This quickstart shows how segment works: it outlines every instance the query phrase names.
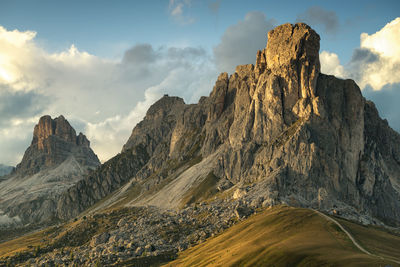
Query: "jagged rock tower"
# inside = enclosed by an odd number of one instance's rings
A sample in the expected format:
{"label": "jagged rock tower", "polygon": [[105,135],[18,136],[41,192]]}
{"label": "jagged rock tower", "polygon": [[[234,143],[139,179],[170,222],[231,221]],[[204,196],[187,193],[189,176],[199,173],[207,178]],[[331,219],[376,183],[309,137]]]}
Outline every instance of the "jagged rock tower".
{"label": "jagged rock tower", "polygon": [[16,173],[23,175],[37,173],[42,169],[58,165],[65,161],[68,157],[73,156],[82,166],[86,167],[93,168],[99,165],[99,160],[90,147],[90,143],[86,137],[86,136],[81,133],[77,136],[75,131],[68,122],[62,115],[54,119],[47,115],[40,118],[39,123],[34,127],[33,138],[30,147],[26,150],[23,158],[20,164],[17,165],[16,169]]}
{"label": "jagged rock tower", "polygon": [[[381,120],[373,103],[365,100],[354,81],[340,79],[320,73],[319,52],[319,35],[306,24],[283,24],[268,33],[268,46],[257,54],[256,64],[238,66],[234,74],[221,73],[209,97],[202,97],[197,105],[186,105],[181,98],[164,96],[149,109],[144,120],[135,127],[121,154],[115,157],[78,185],[69,189],[60,199],[59,206],[61,217],[73,216],[129,181],[141,184],[142,191],[149,191],[163,181],[174,180],[151,198],[138,200],[135,205],[149,204],[169,208],[177,208],[181,196],[190,189],[190,184],[200,183],[210,172],[218,178],[217,190],[223,191],[234,186],[247,192],[241,196],[243,203],[270,205],[281,203],[327,210],[338,209],[342,214],[373,217],[392,225],[400,225],[400,135],[391,129],[385,120]],[[192,169],[193,177],[185,176]]]}
{"label": "jagged rock tower", "polygon": [[56,212],[57,200],[62,193],[82,179],[92,170],[99,166],[100,162],[90,147],[90,143],[86,137],[81,133],[77,136],[75,131],[66,119],[62,116],[53,119],[49,116],[43,116],[35,127],[31,144],[26,150],[22,160],[13,172],[6,180],[0,183],[0,209],[7,217],[12,218],[7,221],[23,224],[34,223],[49,223],[57,219]]}

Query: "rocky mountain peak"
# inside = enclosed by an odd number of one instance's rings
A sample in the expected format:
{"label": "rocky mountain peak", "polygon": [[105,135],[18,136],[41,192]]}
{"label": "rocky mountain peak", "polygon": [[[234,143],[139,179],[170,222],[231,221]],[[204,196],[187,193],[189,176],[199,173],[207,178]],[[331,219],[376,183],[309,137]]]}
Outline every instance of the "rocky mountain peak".
{"label": "rocky mountain peak", "polygon": [[44,150],[44,141],[51,136],[56,136],[62,140],[72,143],[77,143],[76,133],[75,131],[66,119],[62,115],[58,117],[53,120],[50,116],[46,115],[40,118],[39,123],[35,126],[33,136],[32,145],[37,145],[37,149]]}
{"label": "rocky mountain peak", "polygon": [[89,166],[93,167],[99,165],[99,161],[97,157],[90,148],[90,143],[86,136],[81,133],[77,136],[75,130],[65,118],[61,115],[53,120],[48,114],[40,118],[38,124],[34,127],[33,138],[30,147],[27,149],[21,162],[16,168],[16,172],[22,174],[32,174],[37,172],[44,168],[58,165],[68,158],[70,156],[75,156],[77,160],[85,166]]}
{"label": "rocky mountain peak", "polygon": [[298,73],[303,68],[308,67],[316,72],[317,76],[320,72],[319,52],[320,44],[320,36],[312,29],[307,25],[303,23],[299,23],[295,24],[283,24],[268,32],[268,40],[266,48],[266,60],[267,66],[274,74],[281,75],[293,71],[296,76],[300,79],[304,77],[301,76],[302,72]]}
{"label": "rocky mountain peak", "polygon": [[275,75],[282,78],[280,80],[283,86],[283,95],[285,99],[284,107],[286,113],[292,110],[298,100],[316,96],[316,85],[318,76],[320,72],[319,50],[320,46],[319,42],[320,38],[318,34],[306,24],[302,23],[296,24],[285,24],[277,27],[268,33],[268,42],[265,51],[266,67]]}
{"label": "rocky mountain peak", "polygon": [[167,113],[177,105],[183,105],[184,103],[183,99],[178,97],[172,97],[165,94],[164,96],[152,105],[151,105],[146,114],[146,116],[154,116],[167,112]]}
{"label": "rocky mountain peak", "polygon": [[[212,190],[223,191],[232,187],[244,192],[240,198],[242,203],[252,203],[256,206],[283,203],[328,211],[336,210],[349,217],[364,214],[393,225],[400,225],[400,151],[400,136],[382,121],[373,105],[364,99],[359,88],[354,81],[341,79],[320,73],[319,50],[320,36],[304,23],[282,25],[269,32],[266,48],[258,52],[255,64],[239,65],[233,74],[221,73],[209,97],[201,98],[198,104],[186,105],[181,98],[165,96],[151,106],[143,120],[136,125],[121,153],[107,163],[94,174],[81,183],[86,186],[75,186],[60,202],[60,210],[67,210],[63,216],[77,214],[89,205],[80,200],[81,196],[91,196],[91,205],[130,180],[134,184],[141,181],[141,187],[150,190],[159,184],[171,182],[151,200],[142,199],[139,203],[171,208],[179,207],[184,199],[185,194],[196,194],[196,186],[210,178],[215,185]],[[112,181],[105,184],[103,180]],[[74,205],[76,210],[70,209]]]}

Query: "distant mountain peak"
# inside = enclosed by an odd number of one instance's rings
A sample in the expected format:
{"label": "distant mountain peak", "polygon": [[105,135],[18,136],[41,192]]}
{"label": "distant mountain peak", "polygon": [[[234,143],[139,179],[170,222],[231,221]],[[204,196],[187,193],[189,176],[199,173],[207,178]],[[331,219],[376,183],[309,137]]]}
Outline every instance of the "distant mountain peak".
{"label": "distant mountain peak", "polygon": [[90,148],[90,143],[86,136],[81,133],[77,136],[75,130],[65,118],[62,114],[58,117],[53,119],[48,114],[40,118],[38,123],[34,128],[32,141],[30,146],[26,151],[20,164],[17,165],[16,172],[26,174],[32,174],[37,172],[44,168],[58,165],[68,158],[70,156],[75,156],[84,166],[88,165],[93,167],[98,165],[99,161],[97,157]]}

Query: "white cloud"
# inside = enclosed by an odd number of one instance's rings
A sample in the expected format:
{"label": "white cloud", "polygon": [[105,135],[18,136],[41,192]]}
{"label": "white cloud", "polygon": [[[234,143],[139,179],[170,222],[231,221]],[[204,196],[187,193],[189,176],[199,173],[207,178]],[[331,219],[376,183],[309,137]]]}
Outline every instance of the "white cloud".
{"label": "white cloud", "polygon": [[192,0],[170,0],[169,2],[169,6],[168,8],[170,16],[178,23],[183,24],[181,25],[191,24],[195,22],[195,20],[192,16],[187,14],[187,13],[188,8],[190,8],[192,4]]}
{"label": "white cloud", "polygon": [[320,55],[322,72],[335,75],[342,77],[352,78],[357,82],[361,89],[365,88],[369,85],[375,90],[380,90],[385,86],[400,83],[400,48],[398,44],[400,43],[400,17],[385,25],[382,29],[375,33],[370,35],[366,33],[362,33],[360,37],[360,48],[355,49],[351,61],[344,66],[340,64],[338,56],[334,53],[323,51]]}
{"label": "white cloud", "polygon": [[171,14],[173,16],[181,16],[183,12],[183,3],[179,3],[172,9]]}
{"label": "white cloud", "polygon": [[182,96],[189,102],[196,102],[202,93],[207,96],[214,80],[215,69],[209,55],[203,49],[190,47],[183,48],[163,47],[156,49],[147,44],[140,44],[128,49],[121,60],[110,60],[98,57],[80,50],[74,45],[59,53],[49,53],[37,44],[34,32],[9,31],[0,27],[0,100],[0,121],[2,125],[0,133],[0,162],[8,164],[17,164],[32,137],[33,126],[41,115],[48,114],[54,117],[63,114],[78,131],[84,131],[101,160],[105,160],[119,152],[136,123],[141,120],[150,104],[165,93]]}
{"label": "white cloud", "polygon": [[[20,79],[22,74],[18,66],[15,65],[15,58],[18,57],[22,58],[27,56],[34,48],[32,41],[36,35],[36,33],[31,31],[21,32],[17,30],[11,31],[7,31],[4,27],[0,26],[0,83],[3,84],[12,85],[15,89],[19,90],[29,88],[27,85],[21,83]],[[31,57],[28,57],[25,63],[27,65],[31,65],[32,63]]]}
{"label": "white cloud", "polygon": [[363,49],[369,50],[374,53],[379,57],[379,60],[367,64],[359,84],[364,87],[368,84],[375,90],[381,90],[383,86],[400,82],[400,17],[385,25],[380,31],[370,35],[366,33],[362,33],[360,37],[360,47]]}
{"label": "white cloud", "polygon": [[321,72],[327,74],[334,75],[340,78],[344,78],[345,76],[345,72],[343,67],[340,63],[340,61],[338,55],[334,53],[331,53],[327,51],[323,51],[320,53],[321,71]]}
{"label": "white cloud", "polygon": [[400,39],[400,17],[399,17],[387,24],[379,31],[374,34],[369,35],[366,33],[362,33],[360,37],[360,47],[370,49],[375,52],[379,53],[386,57],[396,57],[398,60],[400,56],[400,45],[399,47]]}
{"label": "white cloud", "polygon": [[35,38],[35,37],[37,33],[33,31],[29,31],[21,32],[17,30],[10,31],[6,31],[8,30],[1,26],[0,27],[0,40],[1,42],[5,42],[19,47],[24,46],[30,41]]}

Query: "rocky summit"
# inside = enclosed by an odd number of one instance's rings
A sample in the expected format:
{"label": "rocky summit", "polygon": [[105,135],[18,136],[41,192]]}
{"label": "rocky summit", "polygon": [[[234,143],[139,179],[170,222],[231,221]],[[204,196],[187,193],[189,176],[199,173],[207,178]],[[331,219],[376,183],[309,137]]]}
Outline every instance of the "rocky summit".
{"label": "rocky summit", "polygon": [[34,127],[33,138],[30,147],[26,150],[23,158],[20,164],[17,165],[15,173],[22,175],[34,174],[45,168],[56,166],[63,162],[72,155],[81,165],[93,168],[99,166],[99,161],[97,157],[90,148],[90,143],[86,137],[86,136],[81,133],[77,136],[75,131],[66,119],[62,116],[53,119],[49,116],[43,116],[40,119],[38,124]]}
{"label": "rocky summit", "polygon": [[49,116],[43,116],[35,127],[31,144],[26,150],[22,160],[11,174],[5,177],[3,182],[0,183],[0,209],[3,219],[0,223],[1,226],[49,222],[55,219],[56,200],[61,193],[76,183],[91,170],[95,169],[100,163],[97,157],[91,149],[90,144],[85,135],[81,133],[77,136],[75,131],[66,119],[62,116],[53,119]]}
{"label": "rocky summit", "polygon": [[199,187],[210,176],[214,177],[208,185],[220,193],[238,191],[237,197],[244,203],[255,205],[271,205],[282,203],[340,213],[346,216],[374,223],[382,222],[392,225],[400,225],[400,136],[380,117],[373,103],[364,99],[356,83],[320,73],[319,52],[319,35],[305,23],[281,25],[268,33],[268,43],[264,50],[258,51],[256,63],[238,66],[233,74],[221,73],[209,97],[202,97],[198,104],[186,105],[181,98],[165,96],[151,106],[144,119],[133,129],[132,134],[120,153],[63,195],[59,202],[59,211],[63,218],[75,216],[104,197],[114,192],[114,200],[121,198],[132,199],[123,203],[129,206],[152,205],[167,209],[175,209],[199,200],[187,196],[195,193],[202,199]]}
{"label": "rocky summit", "polygon": [[[386,120],[381,119],[374,104],[363,97],[357,84],[351,80],[344,80],[321,73],[319,58],[319,35],[305,23],[280,25],[268,33],[268,41],[265,49],[258,51],[255,64],[237,66],[235,74],[221,73],[209,96],[201,98],[197,104],[185,104],[181,98],[165,95],[150,107],[143,120],[134,127],[131,135],[120,153],[57,195],[51,205],[54,216],[59,220],[77,219],[78,223],[65,226],[65,235],[53,234],[61,239],[48,244],[41,257],[29,260],[31,264],[72,263],[87,265],[125,263],[144,264],[148,261],[170,256],[217,234],[254,213],[268,207],[280,205],[314,209],[365,224],[400,227],[400,135],[390,128]],[[88,147],[87,139],[76,135],[62,117],[53,121],[45,116],[35,129],[34,138],[15,174],[33,173],[62,162],[67,152]],[[58,251],[60,244],[69,244],[70,257]],[[80,165],[93,157],[75,158]],[[330,219],[321,213],[312,211],[307,218],[320,215]],[[27,260],[33,252],[26,252],[20,261]]]}

